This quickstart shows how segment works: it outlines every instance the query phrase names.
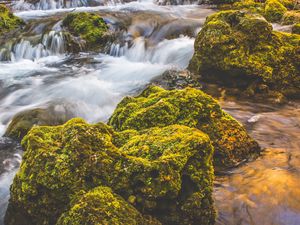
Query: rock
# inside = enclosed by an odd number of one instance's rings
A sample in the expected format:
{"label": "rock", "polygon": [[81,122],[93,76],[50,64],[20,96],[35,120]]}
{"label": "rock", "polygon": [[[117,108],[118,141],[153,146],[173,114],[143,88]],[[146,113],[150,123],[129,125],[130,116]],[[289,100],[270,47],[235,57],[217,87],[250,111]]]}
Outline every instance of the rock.
{"label": "rock", "polygon": [[280,1],[276,0],[267,0],[265,4],[265,16],[268,21],[273,22],[277,22],[281,20],[283,16],[287,11],[287,9]]}
{"label": "rock", "polygon": [[[71,13],[66,16],[63,20],[62,26],[63,26],[66,32],[67,40],[72,43],[79,43],[83,41],[86,49],[91,50],[103,49],[111,38],[112,35],[109,32],[108,27],[103,18],[98,15],[94,13],[82,12],[77,13]],[[69,46],[69,51],[74,51],[74,50],[78,44],[75,47]]]}
{"label": "rock", "polygon": [[208,17],[203,28],[199,33],[195,42],[195,53],[189,65],[189,69],[196,74],[200,75],[202,80],[227,86],[240,88],[243,92],[249,96],[255,96],[260,90],[259,86],[266,85],[270,95],[282,95],[286,97],[299,97],[300,89],[300,37],[297,35],[292,35],[285,33],[272,31],[272,26],[260,16],[246,13],[234,10],[222,11]]}
{"label": "rock", "polygon": [[183,90],[179,90],[167,91],[161,88],[154,86],[150,86],[137,97],[126,97],[120,102],[108,123],[118,131],[130,129],[141,130],[147,129],[151,127],[162,127],[173,124],[179,124],[196,128],[208,134],[212,142],[215,149],[214,160],[214,164],[217,170],[228,167],[231,167],[243,161],[259,154],[260,150],[258,145],[247,133],[244,127],[220,108],[219,104],[211,97],[203,92],[192,88],[187,88]]}
{"label": "rock", "polygon": [[200,83],[196,81],[196,80],[188,70],[179,71],[175,70],[167,70],[161,75],[151,80],[151,84],[158,85],[164,88],[169,90],[172,89],[181,89],[187,87],[201,87]]}
{"label": "rock", "polygon": [[82,196],[78,200],[74,200],[70,210],[66,212],[61,216],[56,224],[59,225],[80,225],[103,224],[121,224],[144,225],[148,225],[155,224],[157,225],[162,224],[156,220],[149,218],[145,218],[140,212],[127,202],[123,198],[116,194],[109,188],[101,186],[91,190]]}
{"label": "rock", "polygon": [[[98,220],[101,215],[106,215],[105,220],[110,221],[118,220],[122,222],[116,224],[123,224],[135,218],[142,222],[136,224],[158,224],[157,219],[163,223],[172,224],[192,224],[196,221],[202,224],[213,224],[215,217],[212,195],[213,175],[212,158],[213,148],[207,135],[198,130],[181,125],[172,125],[161,128],[157,127],[141,131],[116,132],[110,127],[102,123],[90,125],[81,119],[73,119],[61,126],[37,126],[32,128],[22,142],[25,151],[22,163],[11,187],[11,198],[5,218],[5,225],[24,224],[83,224],[81,220]],[[123,199],[130,199],[132,206]],[[149,216],[155,217],[143,223]],[[122,207],[114,210],[115,204]],[[100,203],[107,200],[107,206]],[[105,186],[113,189],[104,188],[98,186]],[[118,147],[113,144],[118,142]],[[127,218],[124,214],[127,210]],[[108,199],[103,199],[104,195]]]}
{"label": "rock", "polygon": [[70,115],[66,115],[60,112],[55,111],[55,107],[50,107],[45,109],[41,108],[38,108],[21,112],[15,115],[9,125],[5,133],[5,136],[18,140],[21,140],[28,132],[33,126],[38,125],[59,125],[65,123],[71,117]]}
{"label": "rock", "polygon": [[13,15],[10,11],[5,5],[1,4],[0,5],[0,36],[6,34],[6,33],[18,28],[19,28],[25,23],[21,19]]}

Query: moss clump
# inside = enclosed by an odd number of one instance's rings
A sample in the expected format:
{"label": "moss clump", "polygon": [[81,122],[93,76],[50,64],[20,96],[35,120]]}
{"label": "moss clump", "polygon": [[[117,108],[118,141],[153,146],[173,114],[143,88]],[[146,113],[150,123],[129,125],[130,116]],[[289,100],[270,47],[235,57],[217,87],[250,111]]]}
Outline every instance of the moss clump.
{"label": "moss clump", "polygon": [[6,131],[5,136],[7,136],[15,139],[20,140],[24,137],[33,126],[38,125],[59,125],[64,123],[68,120],[66,116],[53,112],[53,110],[49,108],[50,109],[44,109],[36,108],[38,109],[29,110],[21,112],[14,116]]}
{"label": "moss clump", "polygon": [[111,224],[125,224],[140,225],[155,224],[159,225],[160,223],[157,221],[146,218],[131,205],[127,202],[121,197],[113,192],[110,188],[101,186],[91,190],[76,200],[74,200],[70,210],[63,214],[58,220],[57,225],[79,225],[104,224],[102,225]]}
{"label": "moss clump", "polygon": [[289,11],[284,14],[283,18],[281,23],[284,25],[289,25],[293,24],[300,23],[300,10],[296,10],[298,11]]}
{"label": "moss clump", "polygon": [[285,13],[286,13],[287,9],[280,1],[276,0],[268,0],[266,1],[265,10],[265,16],[268,21],[272,22],[276,22],[280,21]]}
{"label": "moss clump", "polygon": [[102,18],[98,15],[94,13],[82,12],[78,13],[71,13],[66,16],[63,21],[63,26],[66,30],[70,32],[70,34],[74,36],[79,37],[86,42],[86,47],[89,49],[94,49],[96,48],[105,46],[106,42],[108,39],[108,27]]}
{"label": "moss clump", "polygon": [[288,97],[299,97],[300,89],[300,76],[299,63],[300,39],[298,35],[292,35],[284,33],[272,31],[272,26],[262,18],[256,15],[249,14],[234,10],[229,11],[223,11],[208,17],[203,28],[199,33],[195,42],[195,52],[188,69],[197,74],[200,74],[202,79],[211,82],[229,86],[237,87],[247,91],[248,95],[260,94],[260,86],[263,85],[267,87],[267,91],[266,95],[270,95],[275,92]]}
{"label": "moss clump", "polygon": [[300,23],[295,24],[292,28],[292,33],[297,34],[299,34],[300,36]]}
{"label": "moss clump", "polygon": [[254,155],[258,155],[259,149],[257,144],[246,132],[242,125],[222,110],[217,102],[211,97],[199,90],[191,88],[187,88],[183,90],[179,90],[167,91],[155,86],[151,86],[145,90],[142,94],[136,97],[126,97],[121,101],[108,123],[113,126],[116,130],[120,131],[129,129],[142,130],[157,126],[162,127],[172,124],[178,124],[197,128],[208,134],[213,143],[215,150],[214,162],[216,167],[230,167]]}
{"label": "moss clump", "polygon": [[[110,187],[114,192],[125,199],[144,215],[151,215],[164,223],[177,224],[190,224],[194,221],[199,221],[203,224],[212,224],[215,218],[212,196],[213,169],[211,160],[213,152],[209,137],[199,130],[179,125],[174,125],[161,128],[157,127],[141,131],[116,132],[110,127],[101,123],[94,125],[86,124],[82,119],[72,119],[62,126],[50,127],[44,126],[32,128],[22,142],[25,152],[23,161],[11,188],[11,199],[5,219],[7,225],[20,224],[45,224],[55,224],[60,216],[64,213],[58,224],[68,224],[70,220],[76,222],[82,219],[80,212],[89,212],[89,219],[98,219],[93,217],[95,211],[100,212],[99,216],[105,213],[109,205],[103,205],[97,209],[87,207],[96,202],[90,203],[90,196],[99,195],[101,191],[93,191],[81,198],[82,194],[87,192],[98,186]],[[124,210],[130,207],[122,202],[124,208],[109,215],[105,218],[112,221],[116,219],[121,221],[125,219]],[[130,208],[127,217],[134,215],[138,216],[138,212]],[[112,143],[118,143],[117,147]]]}
{"label": "moss clump", "polygon": [[24,24],[24,22],[19,18],[13,15],[5,5],[1,4],[0,5],[0,36],[14,29],[18,28]]}

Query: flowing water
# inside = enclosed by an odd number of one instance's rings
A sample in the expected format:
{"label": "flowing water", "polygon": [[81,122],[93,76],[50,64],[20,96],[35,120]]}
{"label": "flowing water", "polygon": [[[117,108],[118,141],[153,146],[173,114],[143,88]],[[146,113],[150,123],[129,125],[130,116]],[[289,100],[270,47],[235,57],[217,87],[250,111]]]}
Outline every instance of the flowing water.
{"label": "flowing water", "polygon": [[[121,1],[80,0],[74,1],[49,0],[31,1],[32,5],[22,0],[12,3],[16,14],[28,22],[28,31],[5,44],[0,49],[0,137],[4,133],[13,116],[21,111],[37,108],[52,108],[56,113],[65,114],[68,118],[80,116],[90,122],[107,121],[119,101],[126,95],[134,95],[155,78],[170,69],[182,70],[186,68],[193,54],[194,38],[206,19],[205,18],[215,11],[205,6],[187,5],[177,5],[190,2],[184,1],[141,1],[137,2]],[[298,138],[300,134],[300,105],[294,102],[282,107],[266,106],[222,97],[220,101],[225,109],[247,126],[250,133],[266,150],[258,160],[250,162],[216,177],[214,194],[218,211],[217,224],[300,224],[300,198],[298,185],[300,176],[300,144]],[[67,54],[65,47],[66,40],[61,32],[61,19],[70,11],[93,11],[99,13],[114,31],[120,34],[118,40],[110,44],[106,53],[83,52],[73,55]],[[3,163],[0,167],[0,218],[4,215],[9,195],[9,187],[21,161],[20,145],[3,136],[0,140],[0,159]],[[176,5],[160,6],[172,3]]]}

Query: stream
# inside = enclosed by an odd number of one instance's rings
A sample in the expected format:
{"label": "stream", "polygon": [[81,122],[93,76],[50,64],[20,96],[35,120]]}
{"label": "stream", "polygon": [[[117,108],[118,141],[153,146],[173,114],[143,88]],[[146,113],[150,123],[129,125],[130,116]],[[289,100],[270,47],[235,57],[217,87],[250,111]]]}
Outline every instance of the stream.
{"label": "stream", "polygon": [[[20,0],[12,3],[15,14],[28,22],[30,30],[13,42],[0,47],[0,214],[0,225],[2,225],[9,197],[9,187],[21,162],[22,152],[20,145],[8,138],[2,137],[13,116],[22,111],[37,108],[45,108],[64,115],[68,118],[81,117],[91,123],[102,121],[106,122],[120,100],[127,95],[135,95],[155,78],[168,70],[185,70],[192,56],[195,37],[203,25],[207,16],[216,11],[205,5],[194,5],[187,1],[176,1],[177,5],[167,5],[175,2],[144,0],[131,2],[127,1],[84,0],[68,1],[41,0],[35,5]],[[220,90],[214,94],[224,109],[245,125],[251,136],[255,138],[264,149],[263,155],[253,162],[248,162],[229,171],[216,175],[214,191],[215,204],[218,212],[217,225],[296,225],[300,223],[300,102],[290,102],[283,106],[276,106],[235,99]],[[64,48],[65,40],[61,33],[61,20],[68,13],[74,11],[78,12],[85,11],[99,13],[109,25],[110,29],[120,32],[120,38],[109,46],[106,54],[99,53],[83,52],[73,55],[67,54]]]}

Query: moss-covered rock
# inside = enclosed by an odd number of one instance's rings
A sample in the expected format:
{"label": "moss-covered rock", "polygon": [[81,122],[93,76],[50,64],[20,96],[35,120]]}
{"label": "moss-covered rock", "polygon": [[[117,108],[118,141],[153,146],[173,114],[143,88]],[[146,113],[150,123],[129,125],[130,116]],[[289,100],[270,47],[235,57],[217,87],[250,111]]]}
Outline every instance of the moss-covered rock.
{"label": "moss-covered rock", "polygon": [[300,23],[295,24],[292,28],[292,33],[297,34],[299,34],[300,36]]}
{"label": "moss-covered rock", "polygon": [[126,97],[120,103],[108,123],[119,131],[130,129],[141,130],[147,129],[151,127],[163,127],[172,124],[179,124],[191,127],[195,127],[208,134],[213,143],[215,150],[214,163],[217,168],[231,167],[244,160],[258,154],[259,150],[258,144],[248,135],[242,125],[222,110],[217,102],[211,97],[199,90],[191,88],[187,88],[183,90],[179,90],[167,91],[155,86],[150,86],[140,95],[136,97]]}
{"label": "moss-covered rock", "polygon": [[261,86],[267,86],[263,89],[268,93],[261,93],[268,95],[277,94],[289,97],[299,97],[300,89],[300,53],[300,37],[296,35],[272,31],[272,25],[259,16],[245,13],[239,11],[233,10],[231,11],[223,11],[208,17],[203,28],[199,33],[195,42],[195,52],[188,68],[196,74],[200,74],[202,79],[211,82],[229,86],[237,87],[247,91],[245,93],[252,96],[261,92]]}
{"label": "moss-covered rock", "polygon": [[[89,203],[89,197],[85,196],[81,199],[82,194],[98,186],[107,186],[125,199],[144,215],[151,215],[164,223],[173,224],[191,224],[198,220],[201,224],[212,224],[215,218],[212,196],[213,169],[211,160],[213,152],[209,137],[199,130],[180,125],[173,125],[161,128],[157,127],[141,131],[116,132],[110,127],[101,123],[94,125],[86,124],[82,119],[72,119],[62,126],[50,127],[33,127],[22,142],[25,152],[23,161],[11,188],[11,199],[5,219],[7,225],[18,224],[55,224],[58,218],[64,213],[58,224],[68,224],[72,215],[80,210],[89,210],[83,206]],[[105,218],[124,220],[124,209]],[[104,214],[107,207],[103,206],[99,209]],[[74,220],[75,224],[81,218],[79,214]],[[88,196],[98,194],[92,191]],[[90,211],[92,220],[94,211]],[[131,212],[138,216],[137,211]],[[78,198],[81,203],[75,203]],[[129,218],[131,213],[127,212]]]}
{"label": "moss-covered rock", "polygon": [[17,28],[18,28],[25,24],[24,23],[21,19],[13,15],[10,11],[5,5],[1,4],[0,5],[0,36],[8,32]]}
{"label": "moss-covered rock", "polygon": [[56,224],[59,225],[88,225],[101,224],[105,225],[109,224],[116,225],[122,224],[141,225],[155,224],[159,225],[160,223],[154,219],[148,218],[143,217],[141,213],[121,197],[113,192],[110,188],[100,186],[88,192],[82,196],[78,199],[74,200],[70,209],[70,210],[65,213],[61,216]]}
{"label": "moss-covered rock", "polygon": [[19,113],[13,117],[6,131],[5,136],[19,140],[21,140],[28,132],[33,126],[38,125],[60,125],[66,122],[69,118],[69,117],[64,114],[57,112],[54,111],[53,107],[52,107],[45,109],[39,108],[31,110],[27,110]]}
{"label": "moss-covered rock", "polygon": [[284,25],[289,25],[293,24],[300,23],[300,10],[296,10],[298,11],[289,11],[285,13],[282,19],[282,22],[280,22]]}
{"label": "moss-covered rock", "polygon": [[265,10],[265,16],[268,21],[272,22],[276,22],[280,21],[285,13],[286,13],[287,9],[280,1],[276,0],[268,0],[266,1]]}
{"label": "moss-covered rock", "polygon": [[[108,31],[108,27],[102,17],[94,13],[82,12],[77,13],[71,13],[66,16],[63,21],[63,27],[74,37],[79,38],[85,42],[85,47],[88,49],[93,50],[97,49],[102,48],[106,45],[106,42],[110,39],[110,35]],[[67,35],[69,41],[73,39]],[[78,39],[76,42],[78,43]]]}

